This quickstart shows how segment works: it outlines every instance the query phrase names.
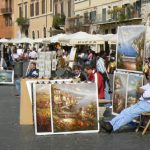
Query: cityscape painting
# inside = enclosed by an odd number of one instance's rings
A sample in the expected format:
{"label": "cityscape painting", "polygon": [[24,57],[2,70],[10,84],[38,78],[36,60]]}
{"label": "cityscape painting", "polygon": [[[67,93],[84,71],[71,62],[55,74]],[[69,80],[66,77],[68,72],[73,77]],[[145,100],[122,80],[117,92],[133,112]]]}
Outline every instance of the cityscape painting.
{"label": "cityscape painting", "polygon": [[0,70],[0,84],[13,84],[14,82],[14,71],[12,70]]}

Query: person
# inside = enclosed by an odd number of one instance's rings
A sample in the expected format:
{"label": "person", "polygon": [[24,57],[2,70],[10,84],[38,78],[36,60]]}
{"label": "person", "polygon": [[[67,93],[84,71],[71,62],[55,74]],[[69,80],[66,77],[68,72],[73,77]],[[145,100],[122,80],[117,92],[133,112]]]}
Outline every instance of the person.
{"label": "person", "polygon": [[110,132],[118,130],[121,127],[129,123],[135,118],[139,116],[141,115],[139,114],[146,113],[150,112],[150,68],[149,66],[148,73],[147,72],[146,76],[148,83],[138,89],[138,91],[141,95],[141,97],[140,97],[138,102],[135,104],[127,108],[122,111],[121,112],[121,113],[110,121],[108,122],[102,121],[104,120],[100,121],[100,127],[106,131],[107,132],[112,133]]}
{"label": "person", "polygon": [[95,77],[96,79],[95,75],[97,75],[97,79],[98,89],[98,98],[100,99],[104,99],[104,81],[102,76],[100,72],[96,72],[95,69],[93,69],[91,65],[88,65],[84,68],[86,69],[84,69],[88,76],[88,81],[96,82],[95,81]]}
{"label": "person", "polygon": [[101,73],[103,77],[105,84],[104,83],[105,87],[104,89],[105,93],[105,98],[106,100],[110,100],[110,90],[111,92],[110,88],[110,84],[108,75],[105,65],[105,61],[106,55],[105,51],[101,51],[100,54],[100,56],[96,63],[96,67],[97,71]]}
{"label": "person", "polygon": [[87,79],[85,74],[81,71],[81,67],[79,65],[75,65],[73,71],[74,69],[74,76],[75,78],[79,78],[81,82],[82,81],[86,81]]}
{"label": "person", "polygon": [[55,47],[57,55],[57,59],[58,58],[63,56],[63,49],[61,47],[60,43],[56,42],[54,47]]}
{"label": "person", "polygon": [[29,54],[29,58],[35,60],[36,60],[38,56],[36,50],[36,48],[34,46],[33,49]]}
{"label": "person", "polygon": [[[37,78],[39,75],[39,71],[36,67],[36,63],[35,62],[31,62],[31,65],[30,63],[29,69],[25,77],[30,78]],[[17,79],[15,82],[15,84],[17,92],[16,96],[20,96],[20,79]]]}

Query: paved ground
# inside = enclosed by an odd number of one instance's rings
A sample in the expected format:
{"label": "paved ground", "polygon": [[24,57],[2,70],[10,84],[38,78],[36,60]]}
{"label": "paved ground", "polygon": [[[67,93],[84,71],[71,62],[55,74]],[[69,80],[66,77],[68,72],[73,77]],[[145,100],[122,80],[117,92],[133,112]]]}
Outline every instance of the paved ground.
{"label": "paved ground", "polygon": [[134,150],[149,150],[150,142],[150,133],[142,137],[140,133],[136,133],[132,131],[128,132],[123,131],[119,133],[108,134],[103,132],[99,134],[96,133],[92,134],[83,134],[61,135],[38,136],[34,136],[34,127],[32,126],[20,126],[19,123],[19,106],[20,102],[19,98],[15,97],[15,88],[14,86],[10,86],[0,85],[0,150]]}

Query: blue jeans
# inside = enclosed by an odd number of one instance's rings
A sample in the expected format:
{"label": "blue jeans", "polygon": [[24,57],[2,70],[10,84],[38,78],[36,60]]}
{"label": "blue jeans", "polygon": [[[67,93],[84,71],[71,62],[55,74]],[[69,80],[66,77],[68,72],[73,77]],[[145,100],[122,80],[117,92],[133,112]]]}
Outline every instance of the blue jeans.
{"label": "blue jeans", "polygon": [[15,82],[16,90],[17,90],[17,94],[20,95],[20,80],[18,78]]}
{"label": "blue jeans", "polygon": [[111,99],[110,96],[109,90],[109,86],[107,81],[105,81],[105,87],[104,91],[105,97],[106,100],[110,100]]}
{"label": "blue jeans", "polygon": [[139,114],[150,112],[150,103],[149,103],[145,101],[139,101],[138,103],[130,107],[125,109],[117,116],[110,121],[111,125],[113,126],[113,130],[115,131],[119,129],[122,126],[127,124],[133,120],[135,118],[139,116],[141,115]]}

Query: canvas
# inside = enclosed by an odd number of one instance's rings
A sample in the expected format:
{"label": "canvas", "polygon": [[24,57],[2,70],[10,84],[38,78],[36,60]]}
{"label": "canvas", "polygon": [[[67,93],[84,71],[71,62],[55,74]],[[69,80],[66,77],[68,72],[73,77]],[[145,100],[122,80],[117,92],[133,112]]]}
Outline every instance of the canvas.
{"label": "canvas", "polygon": [[143,75],[133,74],[129,74],[128,77],[128,83],[127,88],[128,86],[127,91],[127,107],[129,107],[134,104],[137,103],[137,102],[139,99],[141,95],[138,94],[138,88],[142,86],[143,84]]}
{"label": "canvas", "polygon": [[13,84],[14,82],[14,71],[12,70],[0,70],[0,84]]}
{"label": "canvas", "polygon": [[113,96],[112,105],[113,107],[112,112],[113,110],[113,114],[117,114],[119,113],[125,108],[126,104],[126,94],[127,88],[128,74],[123,72],[114,72],[114,77]]}
{"label": "canvas", "polygon": [[53,121],[54,133],[66,133],[87,132],[98,132],[99,129],[98,122],[99,115],[98,110],[98,102],[97,91],[97,87],[95,83],[71,83],[69,84],[53,84],[52,87],[52,111]]}
{"label": "canvas", "polygon": [[116,58],[117,64],[117,69],[137,72],[142,72],[143,63],[144,57],[144,50],[145,34],[145,30],[146,30],[145,26],[141,25],[132,26],[123,26],[118,28],[118,39],[116,51],[117,51],[117,60]]}
{"label": "canvas", "polygon": [[35,134],[39,135],[56,134],[62,134],[79,133],[83,133],[98,132],[99,130],[99,123],[98,121],[99,117],[98,100],[97,89],[97,85],[94,83],[71,83],[65,80],[60,82],[54,83],[53,81],[45,84],[34,84],[34,116],[35,130]]}
{"label": "canvas", "polygon": [[50,85],[48,84],[36,84],[35,83],[34,88],[36,91],[34,95],[34,99],[36,99],[36,101],[34,101],[34,114],[35,130],[35,134],[39,135],[43,135],[50,134],[52,133],[51,110],[50,104],[51,106],[50,99],[51,94]]}

